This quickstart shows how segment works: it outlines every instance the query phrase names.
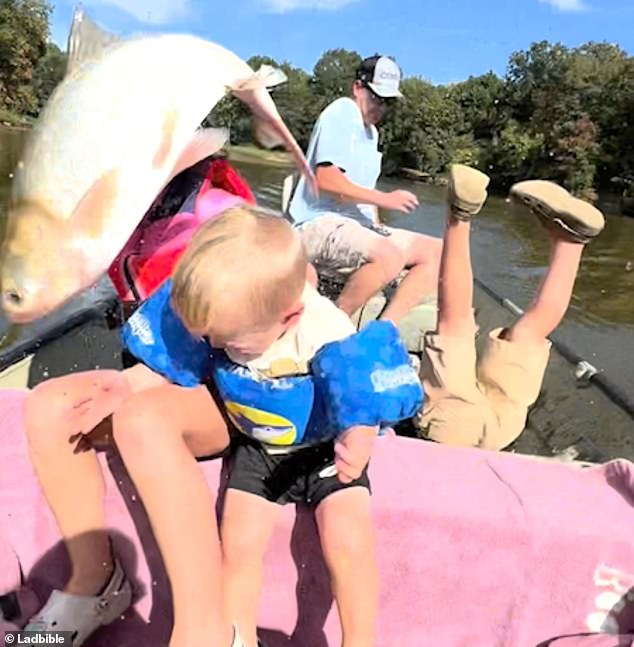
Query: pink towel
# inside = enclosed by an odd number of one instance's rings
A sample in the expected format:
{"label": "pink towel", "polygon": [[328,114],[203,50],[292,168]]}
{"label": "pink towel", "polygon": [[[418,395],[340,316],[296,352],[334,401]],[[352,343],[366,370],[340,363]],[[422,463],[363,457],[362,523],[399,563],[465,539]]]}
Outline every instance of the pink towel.
{"label": "pink towel", "polygon": [[[381,580],[381,597],[377,647],[624,647],[634,645],[634,466],[623,459],[585,470],[505,453],[453,448],[411,439],[388,437],[379,440],[370,468]],[[259,618],[261,635],[270,647],[334,647],[340,644],[340,631],[311,514],[286,506],[266,556],[265,583]],[[21,408],[23,391],[0,390],[0,540],[0,593],[15,587],[18,558],[29,584],[44,599],[51,587],[62,585],[67,566],[54,521],[43,499],[28,460],[24,441]],[[166,581],[143,509],[118,459],[100,456],[106,469],[108,521],[116,531],[115,542],[127,569],[143,587],[133,610],[121,621],[99,631],[90,642],[90,647],[164,645],[170,627],[170,604]],[[220,460],[201,464],[211,488],[216,490],[220,481]]]}

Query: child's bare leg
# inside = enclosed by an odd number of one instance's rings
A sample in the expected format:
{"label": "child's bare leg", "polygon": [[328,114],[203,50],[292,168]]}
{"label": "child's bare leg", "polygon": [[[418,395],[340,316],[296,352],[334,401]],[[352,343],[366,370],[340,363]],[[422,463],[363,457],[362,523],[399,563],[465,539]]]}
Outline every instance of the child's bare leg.
{"label": "child's bare leg", "polygon": [[470,254],[470,222],[454,219],[449,208],[447,218],[441,257],[438,291],[438,312],[437,329],[439,334],[447,336],[463,336],[472,334],[474,330],[474,322],[472,305],[473,297],[473,278]]}
{"label": "child's bare leg", "polygon": [[475,325],[472,306],[473,294],[473,277],[470,253],[470,220],[480,209],[486,197],[487,176],[473,169],[459,165],[455,165],[451,168],[450,177],[449,200],[440,266],[438,293],[438,315],[437,330],[440,335],[453,337],[473,334]]}
{"label": "child's bare leg", "polygon": [[106,531],[103,498],[105,491],[103,478],[95,451],[86,447],[81,434],[87,434],[97,426],[97,431],[108,432],[110,414],[142,383],[161,379],[142,365],[128,371],[99,370],[73,374],[49,380],[35,387],[27,397],[25,407],[25,423],[30,457],[45,496],[52,510],[68,550],[71,566],[71,576],[65,587],[65,592],[83,595],[96,595],[108,580],[113,568],[113,563],[108,536]]}
{"label": "child's bare leg", "polygon": [[228,614],[237,627],[246,647],[257,647],[257,610],[262,584],[262,568],[264,555],[278,517],[281,506],[262,497],[243,491],[229,488],[226,495],[221,528],[225,592]]}
{"label": "child's bare leg", "polygon": [[553,243],[549,266],[533,301],[527,310],[510,329],[505,336],[509,341],[534,342],[546,339],[560,323],[565,314],[570,302],[584,246],[579,243],[566,240],[553,232]]}
{"label": "child's bare leg", "polygon": [[544,340],[561,322],[569,305],[585,243],[598,235],[604,227],[604,218],[601,212],[588,203],[572,197],[565,189],[548,181],[533,180],[518,183],[512,187],[511,194],[516,200],[530,208],[548,227],[552,242],[550,263],[533,302],[522,317],[512,326],[505,336],[508,340],[527,342]]}
{"label": "child's bare leg", "polygon": [[378,569],[375,559],[375,543],[370,506],[370,494],[368,489],[356,486],[337,491],[324,499],[316,508],[316,518],[325,559],[331,575],[333,590],[339,613],[343,636],[342,647],[373,647],[375,643],[376,619],[378,611],[379,583]]}
{"label": "child's bare leg", "polygon": [[213,498],[203,473],[195,458],[219,453],[227,446],[229,439],[226,423],[206,387],[184,388],[170,384],[135,394],[113,415],[113,433],[119,451],[147,511],[171,584],[174,608],[174,625],[170,642],[170,647],[229,647],[233,635],[231,625],[226,614],[222,592],[221,557]]}

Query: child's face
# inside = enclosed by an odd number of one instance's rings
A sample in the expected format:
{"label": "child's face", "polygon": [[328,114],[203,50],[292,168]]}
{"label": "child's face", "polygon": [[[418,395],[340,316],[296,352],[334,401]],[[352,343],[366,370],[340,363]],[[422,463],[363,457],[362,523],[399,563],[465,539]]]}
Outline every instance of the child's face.
{"label": "child's face", "polygon": [[271,324],[263,326],[254,326],[244,322],[221,322],[222,326],[207,335],[212,347],[225,349],[234,355],[238,355],[246,359],[257,357],[265,353],[272,344],[283,335],[285,331],[297,322],[303,310],[303,304],[297,303],[282,314]]}
{"label": "child's face", "polygon": [[212,346],[216,348],[221,348],[227,350],[231,353],[245,357],[256,357],[261,355],[283,334],[287,327],[280,324],[277,324],[263,328],[246,329],[232,333],[223,334],[223,333],[210,335],[209,338]]}

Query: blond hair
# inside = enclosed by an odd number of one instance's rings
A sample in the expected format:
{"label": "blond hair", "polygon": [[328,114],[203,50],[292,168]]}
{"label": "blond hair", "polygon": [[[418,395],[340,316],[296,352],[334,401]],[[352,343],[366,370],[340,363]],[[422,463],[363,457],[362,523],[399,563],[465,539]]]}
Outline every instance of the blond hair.
{"label": "blond hair", "polygon": [[307,258],[300,237],[284,218],[250,207],[235,207],[227,210],[218,217],[203,224],[196,233],[174,269],[171,297],[173,307],[189,330],[199,334],[210,334],[226,321],[240,319],[245,326],[262,327],[273,323],[301,296],[306,280]]}

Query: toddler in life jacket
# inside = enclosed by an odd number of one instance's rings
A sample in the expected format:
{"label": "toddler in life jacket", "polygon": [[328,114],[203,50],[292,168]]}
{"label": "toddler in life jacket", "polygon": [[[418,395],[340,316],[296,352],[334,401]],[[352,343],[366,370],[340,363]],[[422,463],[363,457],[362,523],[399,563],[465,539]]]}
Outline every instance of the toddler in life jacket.
{"label": "toddler in life jacket", "polygon": [[[200,228],[177,265],[172,277],[128,320],[123,337],[128,350],[152,370],[189,389],[204,384],[217,410],[231,437],[229,478],[221,527],[226,612],[246,646],[257,647],[256,616],[263,559],[280,507],[290,502],[314,506],[322,546],[333,584],[344,635],[356,644],[372,644],[378,599],[378,585],[373,545],[368,468],[373,443],[381,427],[415,415],[422,403],[422,387],[394,324],[376,320],[357,333],[348,316],[307,282],[309,267],[301,238],[283,218],[248,207],[235,207]],[[185,432],[182,473],[170,468],[170,482],[187,483],[183,506],[197,496],[205,503],[199,513],[210,518],[209,495],[197,488],[192,459],[206,435],[194,436],[191,429]],[[184,544],[177,549],[193,566],[205,562],[205,557]],[[204,426],[202,409],[198,426]]]}

